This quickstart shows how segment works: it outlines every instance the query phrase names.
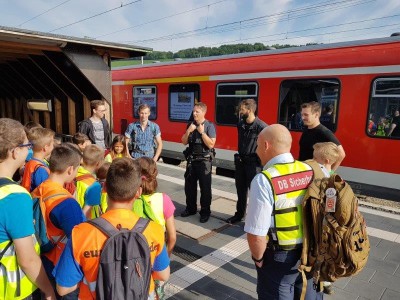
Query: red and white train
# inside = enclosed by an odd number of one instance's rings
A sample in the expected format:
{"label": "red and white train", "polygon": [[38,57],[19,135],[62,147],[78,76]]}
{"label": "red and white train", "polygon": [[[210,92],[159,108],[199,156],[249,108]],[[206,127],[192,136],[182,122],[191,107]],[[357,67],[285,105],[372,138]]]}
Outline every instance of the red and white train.
{"label": "red and white train", "polygon": [[395,111],[400,108],[400,35],[386,38],[322,45],[317,45],[234,55],[185,60],[147,65],[114,68],[112,73],[113,125],[115,133],[123,133],[127,125],[137,118],[136,110],[141,103],[148,103],[151,107],[151,118],[160,125],[164,142],[163,159],[168,162],[176,162],[183,158],[181,139],[191,115],[193,105],[197,100],[206,103],[208,107],[206,118],[214,122],[217,128],[216,157],[215,164],[219,170],[234,169],[233,156],[237,149],[237,138],[238,104],[242,99],[253,98],[258,102],[258,116],[268,124],[281,123],[288,127],[293,137],[292,153],[297,158],[299,150],[298,144],[302,126],[299,114],[301,103],[319,100],[324,110],[333,110],[331,128],[344,146],[346,157],[337,173],[351,182],[355,191],[367,195],[384,196],[389,199],[400,200],[400,137],[386,136]]}

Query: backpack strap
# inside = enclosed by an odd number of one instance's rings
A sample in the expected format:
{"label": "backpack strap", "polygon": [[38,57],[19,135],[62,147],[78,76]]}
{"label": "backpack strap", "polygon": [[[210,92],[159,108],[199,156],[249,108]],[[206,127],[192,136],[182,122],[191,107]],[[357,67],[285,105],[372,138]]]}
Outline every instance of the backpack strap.
{"label": "backpack strap", "polygon": [[7,185],[13,184],[17,184],[17,183],[10,179],[5,177],[1,177],[0,180],[0,188]]}
{"label": "backpack strap", "polygon": [[136,231],[142,234],[147,227],[150,221],[151,220],[147,219],[140,217],[136,224],[135,225],[131,230],[134,231]]}
{"label": "backpack strap", "polygon": [[98,217],[98,218],[86,221],[88,223],[100,230],[102,232],[109,237],[120,231],[114,227],[110,222],[105,219],[101,217]]}

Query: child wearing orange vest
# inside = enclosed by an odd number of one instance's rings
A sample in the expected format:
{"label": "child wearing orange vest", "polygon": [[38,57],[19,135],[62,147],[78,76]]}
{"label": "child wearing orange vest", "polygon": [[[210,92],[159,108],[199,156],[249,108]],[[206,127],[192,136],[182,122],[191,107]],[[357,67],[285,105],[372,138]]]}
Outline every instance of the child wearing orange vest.
{"label": "child wearing orange vest", "polygon": [[45,160],[49,157],[54,147],[54,139],[55,133],[51,129],[43,128],[31,128],[28,133],[28,137],[29,141],[33,144],[33,155],[32,159],[27,162],[25,166],[24,173],[22,178],[21,185],[29,191],[27,192],[31,192],[44,181],[48,178],[49,174],[48,164]]}
{"label": "child wearing orange vest", "polygon": [[[64,251],[53,273],[56,279],[58,293],[62,296],[66,295],[74,291],[79,287],[80,290],[79,299],[96,299],[96,294],[95,290],[99,266],[100,254],[108,237],[104,233],[89,223],[82,223],[73,229],[71,238],[68,242]],[[105,219],[117,228],[133,228],[140,217],[131,210],[134,199],[140,196],[141,190],[140,186],[141,182],[140,166],[137,161],[127,158],[121,158],[113,161],[108,171],[106,181],[106,185],[108,196],[108,210],[100,217]],[[154,284],[153,280],[167,280],[170,272],[168,255],[165,245],[163,228],[157,223],[150,221],[143,233],[149,246],[152,271],[152,280],[150,280],[150,296],[154,297]]]}
{"label": "child wearing orange vest", "polygon": [[71,233],[74,226],[80,224],[86,220],[78,203],[68,191],[63,187],[65,183],[70,182],[75,178],[81,159],[81,155],[78,149],[67,145],[60,145],[54,149],[50,157],[49,162],[50,173],[49,178],[37,187],[32,193],[32,198],[39,198],[41,209],[46,226],[47,235],[54,246],[49,252],[40,254],[46,271],[50,279],[54,279],[51,274],[61,255],[65,247],[67,240],[71,238]]}
{"label": "child wearing orange vest", "polygon": [[104,160],[104,150],[97,145],[91,144],[86,147],[83,152],[83,158],[82,163],[78,170],[76,178],[76,198],[83,212],[88,219],[92,219],[101,215],[100,203],[101,193],[101,185],[96,179],[95,174],[102,164]]}

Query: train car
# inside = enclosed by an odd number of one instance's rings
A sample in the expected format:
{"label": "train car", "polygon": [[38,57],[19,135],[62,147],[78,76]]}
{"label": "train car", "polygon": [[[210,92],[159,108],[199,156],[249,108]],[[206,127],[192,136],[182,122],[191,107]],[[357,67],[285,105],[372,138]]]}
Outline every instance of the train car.
{"label": "train car", "polygon": [[298,158],[299,142],[302,131],[300,107],[303,102],[316,101],[321,102],[323,110],[321,122],[331,129],[340,140],[346,152],[346,157],[338,171],[351,184],[356,192],[367,195],[378,196],[399,200],[400,196],[400,136],[388,136],[388,132],[400,107],[400,36],[386,38],[299,47],[251,53],[194,59],[146,65],[114,68],[112,72],[113,123],[115,132],[125,132],[126,125],[138,118],[136,110],[141,103],[148,103],[151,107],[151,119],[160,125],[164,146],[162,154],[164,161],[173,163],[183,160],[181,139],[191,115],[193,104],[198,101],[206,103],[208,107],[206,118],[216,123],[217,132],[215,164],[218,170],[234,170],[233,156],[237,149],[238,102],[251,97],[258,102],[258,116],[268,124],[279,123],[285,125],[291,132],[293,139],[292,154]]}

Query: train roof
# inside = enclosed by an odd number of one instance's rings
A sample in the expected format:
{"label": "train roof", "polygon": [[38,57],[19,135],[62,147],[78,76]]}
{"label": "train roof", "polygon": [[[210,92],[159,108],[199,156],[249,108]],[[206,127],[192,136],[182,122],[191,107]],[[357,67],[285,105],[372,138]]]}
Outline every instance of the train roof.
{"label": "train roof", "polygon": [[37,49],[41,47],[45,50],[48,47],[60,48],[71,47],[89,47],[95,49],[99,49],[106,50],[112,58],[128,58],[142,56],[152,51],[152,48],[143,47],[132,45],[104,41],[88,38],[83,38],[61,35],[23,29],[1,26],[0,27],[0,44],[6,45],[4,47],[11,45],[14,47],[16,45],[21,45],[21,48],[27,48],[23,45],[30,45],[34,48]]}
{"label": "train roof", "polygon": [[183,60],[164,62],[159,62],[151,64],[139,65],[134,65],[117,67],[113,67],[112,70],[120,70],[136,68],[147,68],[166,65],[179,64],[191,63],[208,61],[229,59],[236,58],[247,57],[251,57],[263,55],[271,55],[289,53],[295,53],[308,51],[325,50],[339,48],[355,47],[362,46],[378,44],[384,44],[396,42],[400,42],[400,36],[392,36],[390,37],[380,38],[361,40],[342,42],[327,44],[320,44],[286,48],[279,49],[275,49],[253,52],[215,56],[201,58],[181,59]]}

